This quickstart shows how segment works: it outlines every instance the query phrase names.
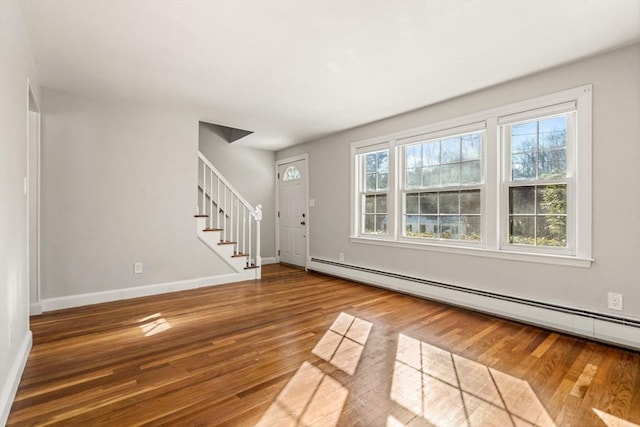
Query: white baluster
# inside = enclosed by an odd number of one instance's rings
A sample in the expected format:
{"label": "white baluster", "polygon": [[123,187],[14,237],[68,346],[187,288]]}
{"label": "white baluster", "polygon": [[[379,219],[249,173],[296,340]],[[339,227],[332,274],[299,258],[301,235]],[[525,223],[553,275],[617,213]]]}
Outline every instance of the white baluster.
{"label": "white baluster", "polygon": [[261,205],[257,205],[256,208],[255,218],[256,220],[256,253],[255,266],[259,267],[261,266],[260,245],[260,236],[261,224],[262,216]]}
{"label": "white baluster", "polygon": [[210,180],[209,195],[210,203],[209,216],[208,220],[209,228],[213,228],[213,170],[210,170]]}
{"label": "white baluster", "polygon": [[248,267],[251,261],[252,245],[251,223],[252,224],[251,218],[250,217],[248,229],[249,236],[248,238],[249,242],[248,247],[248,252],[247,265]]}
{"label": "white baluster", "polygon": [[228,194],[231,202],[231,206],[229,208],[229,241],[233,243],[233,202],[235,198],[236,197],[232,194]]}
{"label": "white baluster", "polygon": [[217,178],[217,189],[216,210],[216,228],[220,229],[220,179],[218,175]]}
{"label": "white baluster", "polygon": [[206,203],[206,193],[205,189],[206,185],[206,170],[207,166],[203,161],[203,168],[202,197],[202,214],[206,214],[205,201]]}
{"label": "white baluster", "polygon": [[242,239],[242,253],[247,253],[245,252],[246,244],[246,233],[247,235],[246,226],[246,215],[247,209],[245,206],[243,209],[243,223],[242,228],[243,232]]}
{"label": "white baluster", "polygon": [[240,202],[238,198],[236,198],[236,207],[235,211],[236,215],[236,239],[235,241],[237,242],[236,247],[237,252],[241,251],[240,250],[240,246],[239,241],[240,243],[239,224],[239,216]]}

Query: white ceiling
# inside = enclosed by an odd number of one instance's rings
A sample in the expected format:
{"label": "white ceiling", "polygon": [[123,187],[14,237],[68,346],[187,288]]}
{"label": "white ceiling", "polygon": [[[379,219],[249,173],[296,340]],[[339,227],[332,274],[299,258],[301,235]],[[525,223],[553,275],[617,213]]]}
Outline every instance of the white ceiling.
{"label": "white ceiling", "polygon": [[42,86],[92,96],[129,99],[196,113],[201,120],[256,132],[235,144],[278,149],[417,108],[640,40],[640,0],[549,0],[303,1],[211,1],[167,0],[107,1],[21,0],[23,12]]}

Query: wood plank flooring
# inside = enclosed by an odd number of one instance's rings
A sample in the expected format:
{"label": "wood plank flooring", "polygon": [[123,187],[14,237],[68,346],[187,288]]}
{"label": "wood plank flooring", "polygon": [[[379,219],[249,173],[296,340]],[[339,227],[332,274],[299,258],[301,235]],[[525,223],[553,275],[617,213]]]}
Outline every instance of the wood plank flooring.
{"label": "wood plank flooring", "polygon": [[640,424],[640,353],[621,349],[421,299],[281,265],[264,266],[262,280],[212,287],[52,312],[31,318],[34,343],[7,425],[134,426],[288,425],[297,426],[517,426],[636,426]]}

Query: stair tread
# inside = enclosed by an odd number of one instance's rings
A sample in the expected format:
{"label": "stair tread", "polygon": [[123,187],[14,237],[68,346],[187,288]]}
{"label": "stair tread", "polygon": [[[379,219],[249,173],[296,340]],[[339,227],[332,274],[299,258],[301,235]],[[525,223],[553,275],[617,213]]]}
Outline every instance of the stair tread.
{"label": "stair tread", "polygon": [[217,244],[219,245],[230,245],[237,244],[237,242],[229,241],[222,241]]}
{"label": "stair tread", "polygon": [[246,257],[249,255],[245,253],[236,253],[238,254],[233,254],[232,257]]}
{"label": "stair tread", "polygon": [[196,218],[208,218],[209,216],[210,215],[202,214],[198,214],[193,216]]}
{"label": "stair tread", "polygon": [[247,270],[250,269],[255,269],[259,268],[258,266],[254,265],[249,265],[251,266],[247,266],[243,269]]}
{"label": "stair tread", "polygon": [[219,228],[206,228],[201,231],[207,232],[216,231],[223,231],[223,229]]}

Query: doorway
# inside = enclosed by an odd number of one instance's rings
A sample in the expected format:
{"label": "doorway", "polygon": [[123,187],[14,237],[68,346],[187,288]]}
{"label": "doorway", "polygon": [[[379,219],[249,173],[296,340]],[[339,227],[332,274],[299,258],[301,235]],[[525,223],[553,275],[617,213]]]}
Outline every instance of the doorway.
{"label": "doorway", "polygon": [[27,158],[27,177],[25,185],[25,189],[27,196],[27,213],[28,261],[29,303],[31,315],[42,313],[40,289],[40,178],[41,156],[41,115],[33,93],[29,84],[28,89],[28,103]]}
{"label": "doorway", "polygon": [[305,267],[306,265],[308,250],[308,234],[309,226],[308,203],[308,159],[306,155],[276,161],[276,175],[277,179],[276,198],[276,232],[278,256],[279,262]]}

